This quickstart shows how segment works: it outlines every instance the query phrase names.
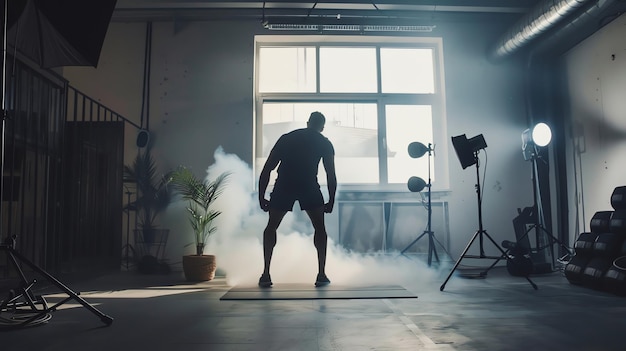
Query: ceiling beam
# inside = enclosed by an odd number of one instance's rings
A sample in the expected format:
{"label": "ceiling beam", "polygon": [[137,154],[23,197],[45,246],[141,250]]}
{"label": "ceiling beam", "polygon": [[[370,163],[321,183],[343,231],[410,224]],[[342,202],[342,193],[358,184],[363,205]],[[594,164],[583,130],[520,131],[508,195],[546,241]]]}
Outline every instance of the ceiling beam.
{"label": "ceiling beam", "polygon": [[209,19],[260,19],[264,16],[285,17],[309,17],[328,18],[340,16],[345,17],[412,18],[419,14],[430,13],[463,13],[520,14],[526,13],[534,0],[513,0],[504,2],[500,0],[436,0],[393,0],[369,2],[344,0],[340,1],[301,1],[277,0],[268,2],[258,1],[235,1],[187,0],[183,1],[161,0],[118,0],[112,20],[116,21],[133,20],[149,20],[173,18],[194,20]]}

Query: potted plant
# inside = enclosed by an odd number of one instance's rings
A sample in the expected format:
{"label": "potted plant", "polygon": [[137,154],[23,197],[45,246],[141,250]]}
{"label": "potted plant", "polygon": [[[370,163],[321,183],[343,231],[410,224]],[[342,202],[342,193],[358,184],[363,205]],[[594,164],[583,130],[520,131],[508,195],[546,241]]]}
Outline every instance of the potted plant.
{"label": "potted plant", "polygon": [[190,281],[202,281],[211,280],[215,277],[216,263],[216,255],[205,255],[204,250],[209,237],[217,231],[213,222],[222,212],[214,209],[212,205],[222,192],[230,173],[226,172],[222,173],[215,180],[202,180],[196,177],[190,169],[184,167],[180,167],[170,174],[170,181],[174,189],[187,203],[186,208],[194,235],[196,252],[192,255],[183,255],[183,269],[186,279]]}
{"label": "potted plant", "polygon": [[171,201],[171,193],[167,186],[168,174],[159,176],[156,163],[151,153],[150,146],[143,152],[139,152],[131,165],[124,165],[124,182],[136,183],[136,199],[125,206],[127,210],[131,209],[137,211],[137,222],[135,232],[135,241],[139,251],[139,270],[145,273],[151,273],[159,269],[158,256],[163,254],[169,233],[168,229],[158,228],[157,217],[167,208]]}

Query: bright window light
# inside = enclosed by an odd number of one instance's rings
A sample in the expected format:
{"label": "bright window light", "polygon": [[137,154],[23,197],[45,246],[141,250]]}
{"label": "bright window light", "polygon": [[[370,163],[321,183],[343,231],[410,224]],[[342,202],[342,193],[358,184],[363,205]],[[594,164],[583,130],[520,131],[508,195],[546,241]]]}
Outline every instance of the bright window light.
{"label": "bright window light", "polygon": [[373,47],[366,48],[348,47],[320,47],[320,91],[327,93],[375,93],[377,90],[377,72],[376,49]]}
{"label": "bright window light", "polygon": [[435,92],[435,77],[433,59],[433,48],[381,48],[380,52],[381,60],[382,93],[402,93],[431,94]]}
{"label": "bright window light", "polygon": [[[415,159],[408,154],[407,147],[411,142],[418,141],[427,145],[445,141],[445,125],[443,87],[438,84],[440,78],[441,42],[433,38],[414,38],[343,36],[272,35],[256,37],[255,92],[255,129],[254,172],[257,179],[275,141],[283,134],[298,128],[304,128],[311,112],[320,110],[327,118],[323,133],[335,146],[335,163],[338,182],[345,189],[378,189],[406,191],[406,180],[411,176],[428,177],[430,166],[432,177],[437,173],[437,186],[446,187],[448,183],[446,156],[431,159],[430,165],[426,157]],[[327,177],[320,162],[318,180],[323,187]],[[276,172],[271,172],[270,185],[274,183]]]}

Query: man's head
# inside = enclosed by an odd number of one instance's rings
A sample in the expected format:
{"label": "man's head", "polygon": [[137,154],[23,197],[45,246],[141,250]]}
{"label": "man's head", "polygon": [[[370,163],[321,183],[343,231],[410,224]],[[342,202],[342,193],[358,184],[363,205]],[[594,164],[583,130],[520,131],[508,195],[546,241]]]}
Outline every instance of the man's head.
{"label": "man's head", "polygon": [[325,117],[322,113],[315,111],[317,112],[312,112],[307,123],[307,127],[322,132],[326,121]]}

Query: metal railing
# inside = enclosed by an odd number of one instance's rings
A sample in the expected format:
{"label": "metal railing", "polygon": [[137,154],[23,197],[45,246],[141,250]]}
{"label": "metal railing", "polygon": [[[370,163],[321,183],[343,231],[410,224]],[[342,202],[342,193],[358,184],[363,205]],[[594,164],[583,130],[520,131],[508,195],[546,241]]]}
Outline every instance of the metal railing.
{"label": "metal railing", "polygon": [[44,269],[61,272],[77,272],[116,269],[120,268],[123,228],[123,183],[124,128],[128,125],[139,128],[136,124],[71,86],[62,78],[50,76],[15,60],[15,66],[8,69],[12,74],[5,88],[6,114],[2,137],[4,151],[1,217],[2,238],[17,235],[17,250]]}

